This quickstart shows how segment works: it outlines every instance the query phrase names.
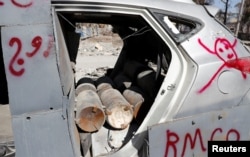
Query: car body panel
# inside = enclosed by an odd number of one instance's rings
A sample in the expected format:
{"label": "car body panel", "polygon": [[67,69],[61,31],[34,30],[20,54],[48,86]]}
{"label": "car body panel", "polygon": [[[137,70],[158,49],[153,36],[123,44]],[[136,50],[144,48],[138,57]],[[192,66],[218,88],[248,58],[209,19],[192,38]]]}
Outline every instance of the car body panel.
{"label": "car body panel", "polygon": [[[187,98],[188,98],[187,102],[189,102],[186,108],[190,114],[194,114],[198,109],[200,113],[201,112],[210,110],[217,110],[223,108],[229,108],[233,106],[238,105],[242,99],[248,91],[249,87],[249,78],[246,76],[247,74],[234,68],[228,67],[225,65],[229,59],[224,56],[224,58],[217,55],[218,51],[216,47],[222,46],[224,41],[229,45],[231,53],[234,53],[237,58],[245,57],[249,56],[249,53],[240,42],[240,41],[227,31],[222,32],[223,28],[222,26],[213,25],[214,19],[210,18],[204,20],[205,26],[199,33],[188,40],[182,43],[184,49],[190,52],[189,54],[196,62],[199,66],[199,71],[197,75],[196,80],[200,80],[195,82],[194,87]],[[202,110],[197,106],[193,108],[191,107],[194,102],[200,99]],[[223,90],[223,87],[227,86],[230,85],[231,91]],[[196,47],[191,47],[190,42],[198,43]],[[228,101],[222,102],[225,97],[228,97]],[[213,72],[208,76],[206,75],[207,71]],[[179,112],[181,117],[182,113],[185,117],[187,114]],[[196,99],[193,99],[196,94],[198,98]],[[209,90],[214,91],[210,93]],[[214,97],[217,99],[210,99]],[[210,94],[206,94],[207,91]],[[202,101],[204,99],[207,101]]]}
{"label": "car body panel", "polygon": [[[243,130],[241,124],[246,122],[250,115],[243,111],[245,110],[249,110],[249,105],[245,106],[238,106],[233,108],[220,110],[196,115],[179,119],[169,122],[154,125],[149,128],[149,146],[149,150],[150,156],[154,156],[156,154],[160,156],[207,156],[208,152],[211,148],[208,147],[208,141],[233,141],[238,140],[249,139],[248,133],[249,131],[249,126],[245,126]],[[183,126],[190,128],[191,129],[183,129]],[[242,112],[242,117],[237,115]],[[232,123],[229,125],[225,125],[225,123]],[[166,135],[163,139],[162,135]]]}

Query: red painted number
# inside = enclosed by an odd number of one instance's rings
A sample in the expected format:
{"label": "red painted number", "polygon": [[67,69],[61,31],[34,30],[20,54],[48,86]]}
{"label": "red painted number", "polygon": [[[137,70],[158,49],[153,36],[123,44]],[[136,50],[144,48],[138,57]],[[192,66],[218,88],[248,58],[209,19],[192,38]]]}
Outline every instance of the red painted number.
{"label": "red painted number", "polygon": [[18,65],[22,65],[24,64],[24,60],[23,58],[19,58],[18,60],[18,57],[21,52],[22,45],[20,40],[21,39],[14,37],[9,41],[9,45],[12,47],[13,47],[15,43],[17,46],[17,50],[14,56],[11,60],[9,65],[9,69],[12,74],[16,76],[21,76],[24,72],[25,70],[26,69],[22,68],[19,70],[15,70],[14,68],[14,64],[16,61]]}
{"label": "red painted number", "polygon": [[41,46],[42,42],[42,38],[40,36],[36,36],[32,41],[31,45],[35,48],[32,52],[26,52],[26,54],[28,57],[32,57],[37,53]]}
{"label": "red painted number", "polygon": [[[16,64],[20,66],[22,66],[25,62],[24,58],[20,57],[19,56],[22,50],[22,43],[20,39],[16,37],[13,37],[9,42],[9,46],[13,47],[16,43],[17,47],[17,49],[13,57],[10,61],[9,67],[9,71],[15,76],[21,76],[25,72],[25,68],[21,67],[21,68],[17,70],[14,66]],[[35,36],[37,37],[34,37],[31,43],[31,44],[34,48],[34,50],[30,52],[26,52],[26,56],[30,58],[34,56],[38,52],[41,47],[42,43],[42,38],[39,36]]]}

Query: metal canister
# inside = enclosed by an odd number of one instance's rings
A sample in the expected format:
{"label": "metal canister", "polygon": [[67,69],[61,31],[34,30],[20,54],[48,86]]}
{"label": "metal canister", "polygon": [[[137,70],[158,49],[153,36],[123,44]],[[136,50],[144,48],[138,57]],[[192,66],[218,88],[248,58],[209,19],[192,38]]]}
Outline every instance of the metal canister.
{"label": "metal canister", "polygon": [[112,127],[116,129],[123,129],[127,127],[129,125],[133,118],[133,110],[131,105],[130,104],[117,89],[109,88],[100,93],[99,95],[103,105],[105,106],[106,120],[108,124]]}
{"label": "metal canister", "polygon": [[81,128],[84,131],[89,132],[93,132],[98,130],[104,125],[106,117],[104,112],[102,103],[96,91],[96,89],[94,85],[88,82],[84,83],[83,81],[77,88],[76,90],[77,94],[76,111],[76,123],[80,129]]}
{"label": "metal canister", "polygon": [[131,87],[124,90],[123,95],[128,102],[133,106],[133,112],[134,118],[136,118],[139,111],[144,101],[143,93],[142,92],[139,88],[135,86],[131,86]]}

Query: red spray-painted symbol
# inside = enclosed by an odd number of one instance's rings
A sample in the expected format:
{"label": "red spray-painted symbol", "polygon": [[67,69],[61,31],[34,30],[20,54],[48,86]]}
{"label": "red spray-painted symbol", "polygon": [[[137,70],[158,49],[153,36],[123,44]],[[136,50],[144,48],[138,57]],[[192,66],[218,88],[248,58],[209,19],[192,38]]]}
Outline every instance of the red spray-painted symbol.
{"label": "red spray-painted symbol", "polygon": [[43,55],[46,59],[48,57],[51,49],[52,49],[54,42],[53,36],[51,34],[49,37],[49,41],[47,49],[44,51]]}
{"label": "red spray-painted symbol", "polygon": [[15,61],[17,60],[17,64],[21,66],[22,65],[24,64],[24,60],[25,59],[21,58],[18,59],[19,54],[21,53],[21,49],[22,45],[20,39],[19,39],[15,37],[13,37],[9,42],[9,44],[11,47],[14,46],[15,42],[17,45],[17,50],[14,56],[11,60],[9,65],[9,69],[12,74],[16,76],[21,76],[24,72],[25,71],[24,68],[22,68],[19,70],[15,70],[13,66],[14,66]]}
{"label": "red spray-painted symbol", "polygon": [[37,53],[41,46],[42,42],[42,38],[40,36],[36,36],[32,41],[31,45],[35,48],[32,52],[26,52],[26,56],[28,57],[32,57]]}
{"label": "red spray-painted symbol", "polygon": [[[17,49],[16,52],[11,60],[10,59],[9,69],[12,74],[16,76],[21,76],[25,71],[25,69],[23,67],[18,70],[14,68],[14,64],[17,63],[17,65],[21,66],[25,63],[24,59],[19,57],[20,54],[22,50],[22,43],[20,39],[16,37],[13,37],[9,42],[9,46],[13,47],[15,43],[17,45]],[[31,44],[35,49],[31,52],[26,52],[26,56],[31,58],[32,57],[38,52],[41,46],[42,42],[42,38],[39,36],[35,36],[37,37],[34,37],[31,43]]]}
{"label": "red spray-painted symbol", "polygon": [[32,5],[33,4],[33,0],[30,1],[29,3],[23,4],[19,2],[16,2],[16,0],[11,0],[12,3],[16,6],[22,8],[26,8]]}
{"label": "red spray-painted symbol", "polygon": [[[14,55],[10,61],[9,66],[9,71],[15,76],[21,76],[25,72],[25,68],[23,66],[25,62],[24,58],[20,57],[21,51],[22,53],[22,43],[20,39],[16,37],[13,37],[9,42],[9,46],[13,47],[15,43],[17,45],[17,49]],[[43,40],[40,36],[36,36],[32,39],[31,44],[31,45],[34,49],[32,51],[28,52],[25,53],[25,56],[29,57],[27,58],[31,58],[33,57],[38,53],[41,48],[43,41]],[[49,35],[48,44],[47,48],[43,52],[43,57],[46,58],[48,57],[53,46],[54,42],[54,40],[53,35]],[[18,70],[17,67],[14,66],[16,65],[20,66]]]}
{"label": "red spray-painted symbol", "polygon": [[[30,1],[30,2],[23,4],[19,2],[18,2],[15,0],[11,0],[12,4],[18,7],[22,8],[26,8],[30,7],[33,3],[33,0]],[[0,1],[0,6],[3,6],[4,4],[4,2]]]}
{"label": "red spray-painted symbol", "polygon": [[[206,50],[210,53],[217,56],[220,60],[224,62],[219,68],[208,82],[208,83],[203,86],[198,92],[199,93],[201,93],[208,88],[219,73],[224,67],[232,68],[236,68],[238,65],[234,64],[236,63],[231,61],[238,61],[238,57],[236,53],[235,48],[237,42],[236,38],[235,41],[232,43],[230,43],[227,39],[223,38],[218,38],[215,42],[214,46],[214,50],[209,49],[204,43],[202,43],[201,39],[198,39],[199,44]],[[242,75],[244,79],[246,78],[246,74],[242,71]],[[239,69],[238,67],[237,69]]]}

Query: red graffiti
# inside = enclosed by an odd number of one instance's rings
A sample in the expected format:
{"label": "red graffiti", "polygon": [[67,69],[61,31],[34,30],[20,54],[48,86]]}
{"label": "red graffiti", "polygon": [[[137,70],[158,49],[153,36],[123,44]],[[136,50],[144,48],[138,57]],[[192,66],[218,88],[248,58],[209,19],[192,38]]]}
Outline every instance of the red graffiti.
{"label": "red graffiti", "polygon": [[19,54],[21,53],[22,44],[21,43],[20,39],[19,39],[15,37],[14,37],[9,41],[9,45],[12,47],[16,42],[17,46],[17,50],[14,56],[11,60],[9,65],[9,69],[12,74],[16,76],[21,76],[24,72],[25,71],[24,68],[22,68],[19,70],[15,70],[13,66],[14,66],[15,61],[17,60],[18,65],[23,65],[24,63],[24,59],[22,58],[17,59]]}
{"label": "red graffiti", "polygon": [[236,139],[234,140],[239,141],[240,139],[240,135],[238,131],[234,129],[230,129],[227,134],[226,136],[226,140],[229,141],[230,139],[229,138],[231,134],[235,134],[236,135]]}
{"label": "red graffiti", "polygon": [[188,132],[185,136],[184,144],[185,144],[183,148],[181,156],[184,156],[185,154],[186,146],[188,145],[186,145],[189,139],[191,147],[191,149],[192,149],[196,148],[195,147],[197,137],[198,138],[200,142],[201,149],[203,152],[207,150],[206,149],[203,143],[203,142],[200,129],[196,129],[194,137],[194,140],[192,140],[192,135],[189,133]]}
{"label": "red graffiti", "polygon": [[[9,71],[15,76],[21,76],[25,72],[25,68],[23,67],[22,67],[19,69],[14,68],[15,63],[16,64],[20,66],[24,65],[25,61],[24,58],[20,58],[19,55],[21,54],[22,50],[22,43],[20,39],[16,37],[13,37],[9,42],[9,46],[13,47],[15,43],[17,45],[17,49],[14,55],[10,61],[9,67]],[[40,36],[36,36],[32,39],[31,44],[33,48],[34,46],[34,49],[30,52],[26,52],[25,54],[28,58],[32,58],[33,57],[37,54],[41,47],[42,43],[43,42],[41,37]],[[45,56],[43,57],[48,57],[50,49],[51,49],[53,45],[50,40],[49,43],[47,50],[43,52],[46,52],[46,54],[42,54]]]}
{"label": "red graffiti", "polygon": [[[236,135],[236,139],[234,140],[239,141],[240,140],[240,136],[239,132],[235,129],[231,129],[227,132],[226,137],[226,141],[232,140],[230,139],[229,138],[231,134],[232,134]],[[211,141],[215,140],[214,139],[215,134],[218,132],[220,132],[220,134],[224,132],[223,131],[221,128],[218,128],[214,129],[211,135],[210,140]]]}
{"label": "red graffiti", "polygon": [[41,46],[42,42],[42,38],[40,36],[36,36],[32,41],[31,45],[35,48],[32,52],[26,52],[26,54],[28,57],[32,57],[37,53]]}
{"label": "red graffiti", "polygon": [[49,43],[47,48],[44,52],[43,55],[46,59],[49,55],[50,51],[53,46],[54,42],[53,36],[51,34],[49,37]]}
{"label": "red graffiti", "polygon": [[248,57],[242,57],[244,58],[239,58],[236,60],[231,60],[227,62],[227,64],[234,68],[239,70],[244,73],[250,73],[250,58]]}
{"label": "red graffiti", "polygon": [[[196,144],[197,138],[199,139],[201,148],[202,151],[206,151],[206,149],[203,142],[200,129],[196,129],[194,137],[194,140],[192,140],[192,135],[190,133],[186,133],[185,137],[184,138],[184,144],[183,146],[181,155],[182,157],[185,156],[185,153],[188,142],[188,140],[191,146],[191,149],[194,149]],[[177,149],[176,145],[179,141],[179,135],[173,132],[170,132],[168,129],[167,132],[167,142],[166,146],[165,157],[168,157],[169,152],[169,148],[171,147],[173,148],[174,156],[175,157],[177,156]],[[171,140],[172,138],[172,142]]]}
{"label": "red graffiti", "polygon": [[222,129],[221,128],[217,128],[212,132],[211,136],[210,141],[213,141],[214,137],[216,132],[219,131],[221,133],[222,133]]}
{"label": "red graffiti", "polygon": [[[180,142],[180,138],[182,138],[178,133],[167,130],[166,133],[166,137],[167,141],[165,151],[164,157],[170,157],[170,150],[172,147],[173,157],[176,157],[180,155],[177,153],[181,152],[180,156],[183,157],[185,156],[188,144],[189,146],[190,144],[190,149],[193,150],[199,147],[195,147],[199,145],[202,152],[206,152],[207,150],[207,148],[205,146],[208,139],[204,139],[206,138],[202,135],[201,129],[197,128],[194,134],[186,133],[183,138],[185,142],[181,143]],[[222,128],[217,128],[213,130],[211,134],[210,141],[213,141],[215,136],[215,134],[219,134],[221,136],[226,137],[227,142],[228,141],[233,139],[228,138],[234,135],[237,137],[234,140],[239,141],[240,139],[240,135],[239,131],[235,129],[231,129],[225,132],[224,133]],[[179,151],[177,146],[180,146],[181,150],[180,149]],[[206,134],[207,136],[207,131]]]}
{"label": "red graffiti", "polygon": [[[16,6],[21,8],[25,8],[29,7],[33,4],[33,0],[30,1],[30,2],[23,4],[19,2],[18,2],[15,0],[11,0],[12,4]],[[4,4],[4,2],[0,1],[0,6],[3,6]]]}
{"label": "red graffiti", "polygon": [[175,157],[177,156],[177,149],[176,145],[178,141],[179,143],[179,138],[178,134],[177,134],[174,132],[170,132],[170,130],[167,130],[166,134],[167,138],[167,142],[166,146],[165,153],[164,157],[167,157],[168,156],[170,147],[171,147],[173,148],[174,156]]}
{"label": "red graffiti", "polygon": [[25,8],[29,7],[33,4],[33,0],[32,0],[28,3],[24,4],[17,2],[15,1],[17,0],[11,0],[12,3],[16,6],[21,8]]}
{"label": "red graffiti", "polygon": [[[206,45],[202,43],[201,39],[198,39],[199,44],[207,51],[212,54],[217,56],[223,63],[218,69],[208,82],[208,83],[203,86],[198,92],[199,93],[201,93],[207,89],[211,84],[216,77],[221,71],[224,67],[230,68],[234,68],[237,67],[237,64],[234,64],[236,63],[231,61],[238,61],[238,58],[235,48],[237,42],[236,38],[235,41],[232,43],[230,43],[227,39],[223,38],[218,38],[215,42],[213,50],[209,49]],[[246,78],[246,74],[242,71],[241,70],[244,79]]]}

